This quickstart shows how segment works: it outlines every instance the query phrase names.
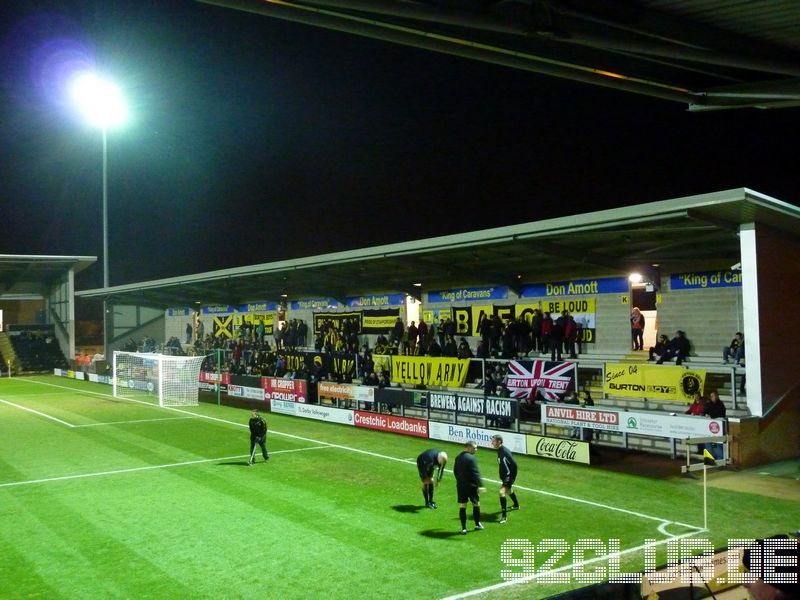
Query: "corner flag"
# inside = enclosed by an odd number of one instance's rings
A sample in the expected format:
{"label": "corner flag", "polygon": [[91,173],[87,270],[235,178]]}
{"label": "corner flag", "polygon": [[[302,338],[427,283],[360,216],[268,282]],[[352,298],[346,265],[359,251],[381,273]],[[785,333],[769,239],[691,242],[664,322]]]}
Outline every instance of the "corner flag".
{"label": "corner flag", "polygon": [[710,461],[710,464],[714,465],[716,464],[716,460],[712,454],[710,453],[708,449],[704,449],[703,452],[704,462],[709,461]]}

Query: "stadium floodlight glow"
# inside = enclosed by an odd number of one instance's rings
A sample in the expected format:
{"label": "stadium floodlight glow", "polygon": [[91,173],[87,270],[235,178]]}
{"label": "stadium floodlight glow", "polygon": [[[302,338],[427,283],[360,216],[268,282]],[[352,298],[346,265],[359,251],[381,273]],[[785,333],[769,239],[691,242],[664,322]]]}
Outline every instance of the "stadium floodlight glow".
{"label": "stadium floodlight glow", "polygon": [[104,130],[121,125],[127,119],[128,113],[121,91],[116,85],[109,81],[100,78],[92,73],[84,73],[75,77],[72,86],[72,96],[76,105],[89,123]]}
{"label": "stadium floodlight glow", "polygon": [[628,278],[630,283],[634,284],[638,284],[642,282],[643,278],[642,274],[638,273],[631,273]]}

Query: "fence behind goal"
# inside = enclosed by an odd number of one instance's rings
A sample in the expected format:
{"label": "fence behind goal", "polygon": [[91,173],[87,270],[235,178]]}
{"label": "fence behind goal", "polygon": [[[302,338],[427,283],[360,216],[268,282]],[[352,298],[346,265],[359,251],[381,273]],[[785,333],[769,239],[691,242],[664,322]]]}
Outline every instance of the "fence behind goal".
{"label": "fence behind goal", "polygon": [[113,355],[113,393],[114,397],[139,396],[143,395],[157,399],[160,406],[198,405],[199,377],[201,365],[205,357],[201,356],[188,357],[146,353],[115,351]]}

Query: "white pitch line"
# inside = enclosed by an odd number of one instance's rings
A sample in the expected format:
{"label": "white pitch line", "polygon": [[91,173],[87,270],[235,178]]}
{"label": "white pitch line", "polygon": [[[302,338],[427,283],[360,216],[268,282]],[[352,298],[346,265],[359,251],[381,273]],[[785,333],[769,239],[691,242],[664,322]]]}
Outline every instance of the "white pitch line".
{"label": "white pitch line", "polygon": [[51,420],[55,421],[59,423],[67,426],[71,428],[76,426],[72,424],[52,416],[30,408],[22,406],[6,400],[0,399],[0,403],[2,403],[16,408],[21,410],[26,411]]}
{"label": "white pitch line", "polygon": [[566,571],[571,571],[579,564],[584,566],[603,561],[607,561],[613,556],[621,556],[642,550],[646,548],[661,546],[675,540],[697,535],[700,531],[694,531],[675,536],[671,536],[666,539],[657,541],[653,543],[644,544],[624,550],[622,550],[618,553],[609,554],[578,562],[574,562],[570,564],[555,569],[532,574],[516,579],[512,579],[481,588],[445,597],[441,600],[458,600],[517,585],[531,582],[544,577]]}
{"label": "white pitch line", "polygon": [[169,417],[149,419],[143,419],[123,421],[111,422],[94,423],[78,425],[72,425],[76,428],[95,427],[101,426],[125,424],[163,421],[178,420],[189,420],[197,417],[181,416],[176,417]]}
{"label": "white pitch line", "polygon": [[[228,460],[244,458],[249,458],[251,454],[249,454],[209,459],[203,459],[174,463],[105,471],[47,478],[14,482],[0,483],[0,488],[3,488],[52,482],[112,475],[154,470]],[[270,455],[275,454],[281,454],[328,448],[329,446],[325,445],[293,449],[282,450],[271,452]]]}
{"label": "white pitch line", "polygon": [[[654,516],[643,513],[598,502],[542,490],[516,485],[514,487],[530,492],[604,509],[659,522],[663,524],[674,524],[701,532],[704,528]],[[302,436],[271,430],[272,434],[281,435],[289,438],[317,444],[323,444],[328,446],[387,460],[408,464],[415,464],[414,460],[393,457],[365,450],[327,442]],[[247,428],[247,424],[238,423],[224,419],[204,415],[173,407],[162,407],[130,398],[130,401],[136,402],[159,408],[231,425]],[[61,388],[83,393],[89,393],[108,398],[113,396],[96,392],[85,391],[70,387],[36,381],[32,382],[44,385]],[[494,483],[502,483],[498,480],[485,478],[485,480]]]}

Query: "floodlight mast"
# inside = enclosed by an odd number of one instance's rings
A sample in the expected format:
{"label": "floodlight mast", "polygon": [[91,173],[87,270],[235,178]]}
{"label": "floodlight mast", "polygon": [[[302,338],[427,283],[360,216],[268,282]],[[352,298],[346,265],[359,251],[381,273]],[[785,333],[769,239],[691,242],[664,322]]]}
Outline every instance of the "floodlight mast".
{"label": "floodlight mast", "polygon": [[[109,288],[109,254],[108,231],[108,166],[107,137],[109,128],[119,126],[126,120],[128,112],[122,95],[118,87],[109,81],[99,78],[95,73],[82,73],[75,78],[72,89],[73,98],[78,108],[90,124],[100,129],[102,138],[102,214],[103,236],[103,289]],[[103,307],[103,355],[108,358],[107,302],[104,296]]]}

